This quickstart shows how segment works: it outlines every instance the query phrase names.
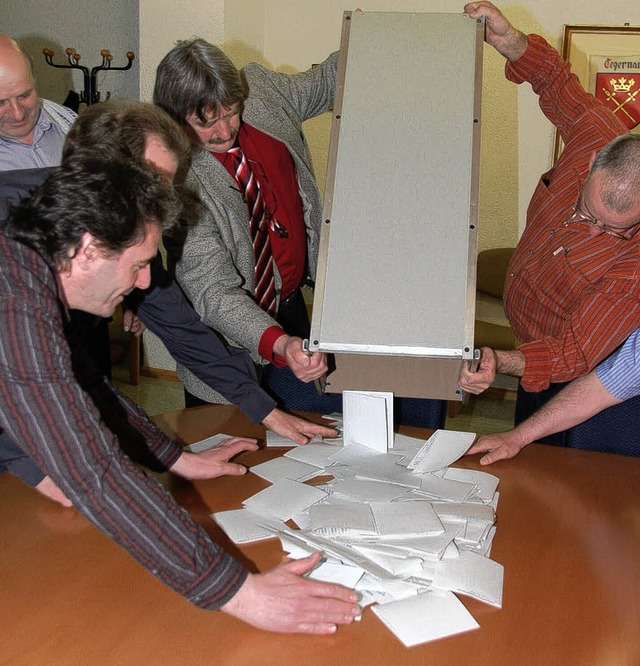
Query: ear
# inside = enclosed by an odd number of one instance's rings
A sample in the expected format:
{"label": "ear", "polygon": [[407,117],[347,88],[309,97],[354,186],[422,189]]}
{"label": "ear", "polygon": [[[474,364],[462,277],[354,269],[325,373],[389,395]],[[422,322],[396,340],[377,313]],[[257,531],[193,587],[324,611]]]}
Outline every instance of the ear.
{"label": "ear", "polygon": [[595,152],[596,151],[592,152],[589,163],[589,168],[590,170],[596,158],[597,153]]}
{"label": "ear", "polygon": [[75,264],[79,268],[83,270],[88,269],[98,256],[98,250],[96,240],[90,233],[85,232],[82,237],[78,248],[75,254],[71,259],[71,263]]}

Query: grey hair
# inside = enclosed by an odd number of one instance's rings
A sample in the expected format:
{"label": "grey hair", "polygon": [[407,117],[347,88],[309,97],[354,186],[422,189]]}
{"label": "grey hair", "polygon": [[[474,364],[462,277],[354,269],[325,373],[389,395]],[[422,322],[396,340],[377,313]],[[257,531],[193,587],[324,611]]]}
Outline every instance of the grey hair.
{"label": "grey hair", "polygon": [[222,107],[228,108],[237,103],[242,103],[246,95],[239,72],[228,57],[218,48],[202,38],[179,42],[162,60],[157,68],[153,99],[155,103],[166,111],[177,121],[184,124],[188,115],[195,114],[202,122],[206,122],[206,113],[211,112],[216,113]]}
{"label": "grey hair", "polygon": [[640,135],[628,133],[615,138],[598,153],[591,167],[590,174],[599,173],[602,178],[602,191],[601,195],[603,203],[611,210],[621,214],[626,213],[634,207],[640,205]]}

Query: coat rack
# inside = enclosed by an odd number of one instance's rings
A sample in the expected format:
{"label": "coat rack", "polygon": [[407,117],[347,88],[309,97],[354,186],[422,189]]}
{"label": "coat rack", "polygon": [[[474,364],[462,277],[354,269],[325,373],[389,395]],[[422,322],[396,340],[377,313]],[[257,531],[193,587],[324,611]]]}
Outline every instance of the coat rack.
{"label": "coat rack", "polygon": [[[97,73],[100,71],[123,71],[131,68],[135,55],[133,51],[127,51],[126,56],[128,63],[124,66],[116,67],[112,66],[113,57],[109,50],[105,49],[101,50],[100,54],[102,58],[102,63],[90,69],[78,63],[82,56],[70,47],[65,50],[69,64],[57,64],[52,61],[55,54],[53,50],[45,47],[43,51],[47,64],[56,68],[68,68],[82,70],[84,81],[84,90],[80,93],[79,102],[88,106],[100,101],[100,93],[97,88]],[[111,92],[107,92],[105,100],[109,99]]]}

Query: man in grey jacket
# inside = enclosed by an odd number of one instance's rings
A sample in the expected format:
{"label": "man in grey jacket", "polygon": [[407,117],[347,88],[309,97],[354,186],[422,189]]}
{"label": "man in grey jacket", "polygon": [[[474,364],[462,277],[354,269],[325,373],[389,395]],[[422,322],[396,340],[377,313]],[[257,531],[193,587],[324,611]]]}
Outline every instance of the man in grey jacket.
{"label": "man in grey jacket", "polygon": [[[315,182],[311,159],[302,129],[303,122],[332,108],[336,85],[338,56],[336,52],[311,70],[291,75],[272,71],[253,62],[239,72],[221,50],[202,39],[181,42],[159,63],[153,99],[187,129],[194,147],[188,182],[199,194],[205,211],[199,220],[191,220],[183,246],[177,249],[176,277],[202,319],[217,330],[231,344],[248,350],[256,363],[266,364],[262,383],[286,408],[316,411],[341,410],[341,396],[318,397],[309,382],[323,373],[327,365],[323,354],[305,355],[301,343],[309,334],[309,321],[300,290],[301,283],[315,278],[323,202]],[[435,428],[444,427],[445,402],[403,397],[393,406],[398,422]],[[186,389],[187,405],[218,401],[217,395],[182,367],[177,369]],[[273,289],[264,289],[272,274],[262,269],[265,257],[259,231],[267,236],[272,258]],[[254,201],[251,188],[260,190]]]}
{"label": "man in grey jacket", "polygon": [[[308,399],[314,396],[313,386],[306,393],[301,382],[310,382],[327,371],[324,354],[305,354],[301,340],[308,335],[309,323],[300,289],[304,281],[315,276],[322,205],[301,123],[332,108],[336,79],[337,53],[309,71],[292,75],[273,72],[254,62],[239,72],[221,50],[201,39],[179,43],[159,64],[153,100],[167,111],[190,133],[194,149],[188,183],[197,191],[203,203],[203,216],[189,228],[176,267],[177,279],[203,321],[223,335],[230,344],[247,349],[257,364],[271,364],[267,375],[287,366],[289,372],[286,398],[302,390]],[[192,404],[218,401],[218,396],[181,366],[178,370]],[[241,162],[256,186],[258,201],[253,201],[239,170]],[[290,407],[315,409],[305,397],[301,402],[285,402]],[[262,280],[267,286],[267,296],[260,292]]]}

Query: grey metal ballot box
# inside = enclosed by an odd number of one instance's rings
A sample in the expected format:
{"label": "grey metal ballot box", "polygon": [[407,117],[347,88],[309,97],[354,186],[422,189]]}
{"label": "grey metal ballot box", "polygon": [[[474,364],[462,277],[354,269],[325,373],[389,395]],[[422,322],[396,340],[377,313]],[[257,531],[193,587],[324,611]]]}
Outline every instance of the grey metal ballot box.
{"label": "grey metal ballot box", "polygon": [[455,384],[461,362],[473,359],[482,58],[484,23],[462,14],[369,12],[344,12],[337,89],[333,115],[321,240],[309,349],[335,353],[337,369],[328,377],[327,390],[359,389],[392,391],[402,396],[454,399],[462,397]]}

